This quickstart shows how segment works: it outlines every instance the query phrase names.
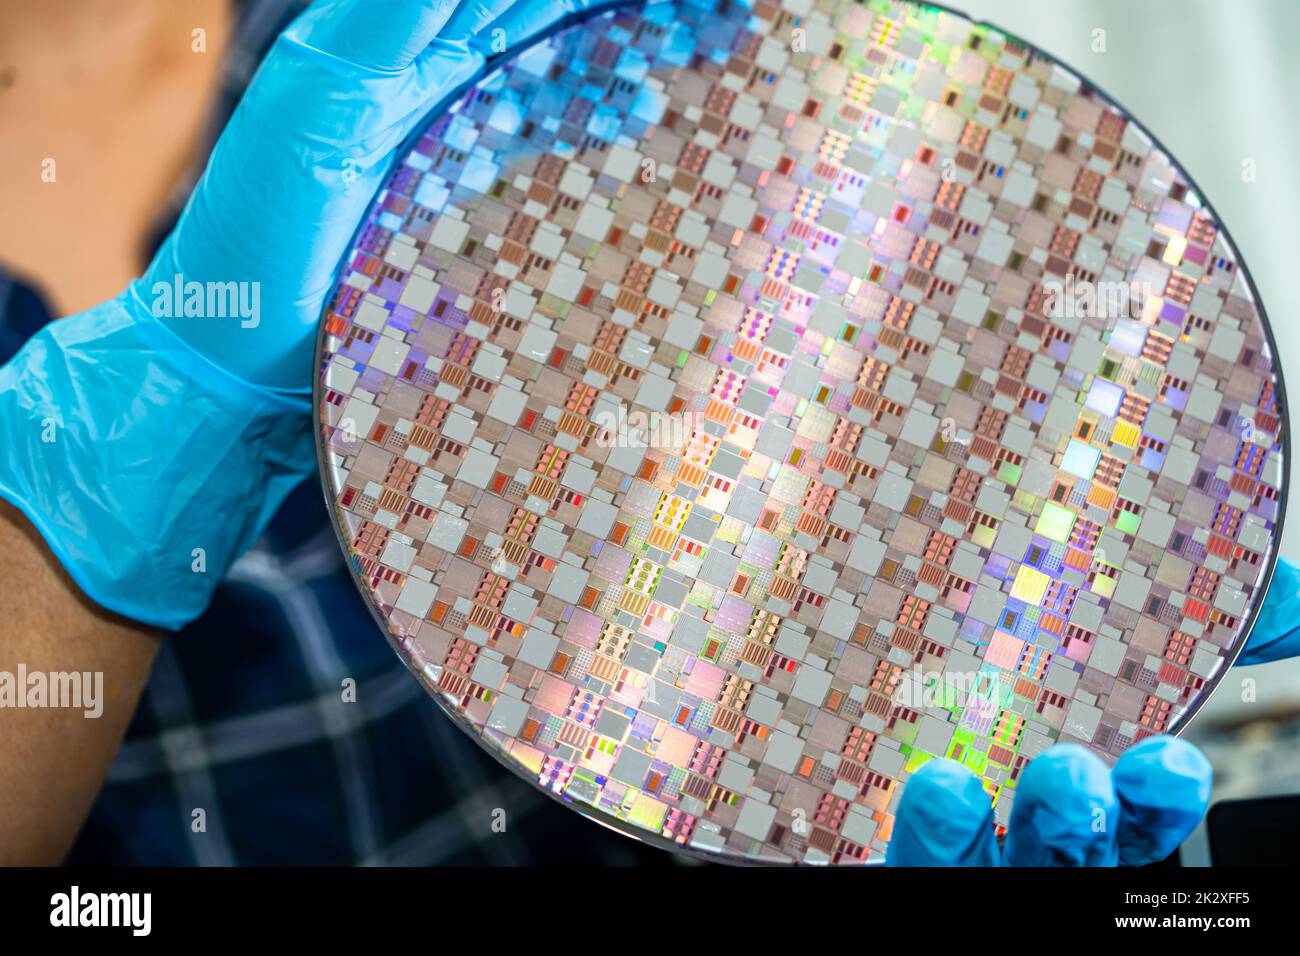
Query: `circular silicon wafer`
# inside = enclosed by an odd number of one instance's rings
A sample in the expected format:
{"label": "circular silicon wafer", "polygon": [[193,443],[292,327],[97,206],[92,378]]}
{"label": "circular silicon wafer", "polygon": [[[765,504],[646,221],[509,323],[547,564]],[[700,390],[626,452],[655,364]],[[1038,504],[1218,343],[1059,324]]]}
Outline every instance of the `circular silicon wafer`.
{"label": "circular silicon wafer", "polygon": [[1237,655],[1273,570],[1285,484],[1283,388],[1267,323],[1243,264],[1205,198],[1144,128],[1069,68],[1009,35],[946,10],[903,2],[705,3],[626,7],[575,21],[508,59],[437,111],[388,178],[347,257],[322,324],[317,402],[324,487],[360,589],[389,641],[446,713],[508,766],[575,809],[637,837],[731,861],[853,863],[881,857],[906,776],[929,759],[951,757],[982,778],[1004,823],[1025,764],[1056,740],[1082,742],[1109,761],[1146,735],[1180,731]]}

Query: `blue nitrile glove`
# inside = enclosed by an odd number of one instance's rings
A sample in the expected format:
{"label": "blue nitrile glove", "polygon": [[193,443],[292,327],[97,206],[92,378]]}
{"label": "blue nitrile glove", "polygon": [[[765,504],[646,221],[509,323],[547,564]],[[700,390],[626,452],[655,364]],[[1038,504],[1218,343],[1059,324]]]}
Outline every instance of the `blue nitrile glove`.
{"label": "blue nitrile glove", "polygon": [[425,115],[481,70],[487,58],[590,6],[581,0],[317,0],[277,40],[221,137],[179,222],[142,278],[117,297],[81,314],[52,322],[0,370],[0,494],[26,514],[83,591],[103,607],[150,625],[177,629],[201,613],[227,567],[252,543],[291,488],[315,468],[309,404],[315,330],[341,258],[402,142]]}
{"label": "blue nitrile glove", "polygon": [[[886,863],[899,866],[1082,865],[1141,865],[1164,859],[1192,832],[1207,810],[1212,780],[1210,763],[1194,745],[1172,736],[1148,738],[1121,755],[1112,769],[1088,749],[1075,744],[1055,744],[1028,765],[1017,788],[1004,848],[999,848],[994,835],[992,802],[978,779],[962,765],[947,759],[932,760],[911,776],[899,803]],[[1237,663],[1247,665],[1300,655],[1300,567],[1280,558],[1259,615]]]}

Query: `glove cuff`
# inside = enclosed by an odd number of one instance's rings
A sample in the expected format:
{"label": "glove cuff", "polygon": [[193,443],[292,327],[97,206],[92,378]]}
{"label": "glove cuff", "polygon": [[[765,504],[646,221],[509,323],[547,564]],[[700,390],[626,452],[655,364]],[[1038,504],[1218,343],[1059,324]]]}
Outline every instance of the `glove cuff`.
{"label": "glove cuff", "polygon": [[25,514],[84,593],[108,610],[156,627],[177,630],[202,613],[230,564],[254,542],[287,494],[315,468],[308,397],[253,386],[220,369],[147,314],[141,314],[139,297],[129,291],[77,316],[56,320],[34,335],[0,373],[0,494]]}

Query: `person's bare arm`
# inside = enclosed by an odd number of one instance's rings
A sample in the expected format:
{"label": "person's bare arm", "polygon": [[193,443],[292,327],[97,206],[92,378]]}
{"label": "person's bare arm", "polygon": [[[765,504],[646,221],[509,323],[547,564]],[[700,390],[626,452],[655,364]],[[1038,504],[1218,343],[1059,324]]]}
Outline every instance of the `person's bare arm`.
{"label": "person's bare arm", "polygon": [[0,502],[0,671],[16,681],[22,664],[27,673],[102,672],[103,713],[97,718],[87,717],[83,708],[0,708],[0,865],[54,865],[63,861],[99,790],[139,698],[158,647],[157,632],[103,611],[85,598],[50,553],[44,542],[22,515],[6,503]]}

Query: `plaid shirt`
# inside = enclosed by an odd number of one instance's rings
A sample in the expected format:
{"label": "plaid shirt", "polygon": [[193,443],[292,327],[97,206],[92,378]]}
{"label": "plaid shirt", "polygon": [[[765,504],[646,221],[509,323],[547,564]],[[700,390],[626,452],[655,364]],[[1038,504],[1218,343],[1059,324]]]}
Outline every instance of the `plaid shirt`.
{"label": "plaid shirt", "polygon": [[[307,481],[289,498],[260,543],[234,566],[205,616],[163,643],[153,673],[107,781],[68,862],[125,865],[352,864],[520,864],[538,861],[663,864],[673,858],[597,827],[544,796],[495,761],[441,714],[380,635],[350,579],[316,481]],[[211,146],[273,38],[305,3],[300,0],[249,0],[240,7],[237,34],[206,142]],[[0,361],[7,361],[27,338],[51,318],[37,293],[0,274]],[[175,207],[158,232],[165,235],[202,166],[175,192]],[[355,680],[355,702],[344,701],[344,681]]]}

